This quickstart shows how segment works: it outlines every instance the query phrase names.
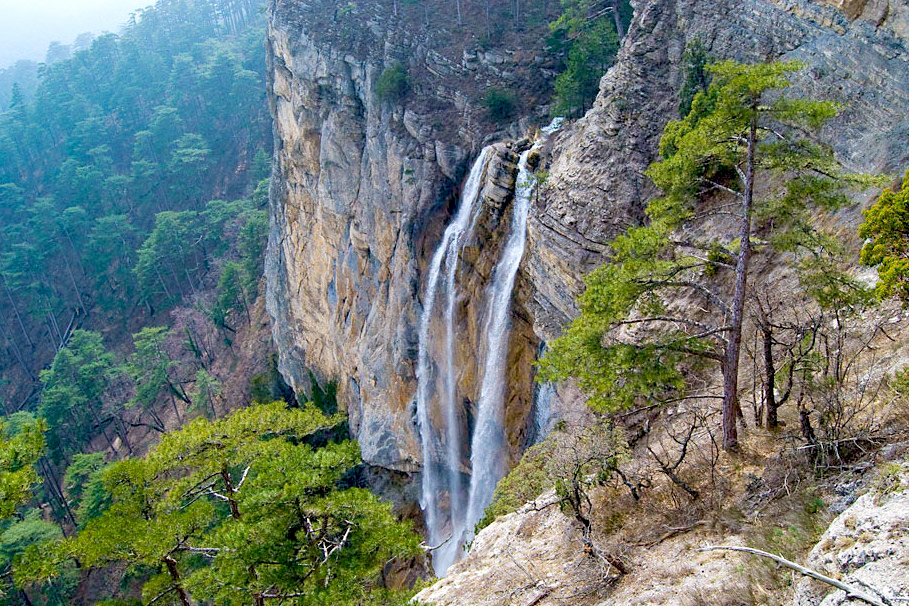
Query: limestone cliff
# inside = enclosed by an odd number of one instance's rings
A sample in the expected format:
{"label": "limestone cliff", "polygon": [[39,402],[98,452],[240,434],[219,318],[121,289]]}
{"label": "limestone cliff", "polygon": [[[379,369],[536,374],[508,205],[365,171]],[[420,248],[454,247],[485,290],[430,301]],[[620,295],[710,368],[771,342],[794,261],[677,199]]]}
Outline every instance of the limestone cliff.
{"label": "limestone cliff", "polygon": [[[321,380],[336,380],[368,462],[405,472],[418,469],[420,457],[413,421],[415,339],[424,269],[456,202],[458,185],[469,161],[485,140],[519,135],[521,124],[498,134],[477,104],[483,88],[494,84],[526,92],[524,126],[542,118],[540,82],[549,76],[541,48],[488,48],[430,35],[434,28],[413,31],[380,3],[349,16],[336,2],[273,1],[270,10],[268,45],[270,88],[277,147],[272,202],[272,230],[267,267],[269,300],[283,372],[298,392],[308,389],[310,369]],[[716,57],[755,61],[779,57],[804,60],[811,67],[797,77],[796,92],[845,102],[845,112],[827,128],[831,143],[845,162],[865,171],[896,171],[908,158],[909,65],[905,47],[909,34],[906,3],[899,0],[813,2],[809,0],[651,0],[637,2],[635,17],[617,63],[604,78],[595,106],[556,141],[550,179],[531,212],[528,250],[518,279],[510,363],[509,430],[514,455],[520,448],[530,406],[531,359],[572,315],[584,272],[602,260],[609,240],[622,228],[637,221],[652,189],[642,172],[655,156],[659,134],[676,112],[681,54],[689,41],[700,38]],[[510,201],[508,187],[488,188],[499,199],[486,232],[466,251],[464,283],[474,284],[464,314],[478,314],[468,303],[480,301],[499,237],[494,224]],[[412,94],[402,103],[381,102],[373,90],[382,69],[400,62],[412,75]],[[458,358],[472,357],[478,342],[467,323]],[[475,390],[475,378],[467,371],[459,379],[467,395]]]}
{"label": "limestone cliff", "polygon": [[[269,96],[275,123],[276,159],[271,195],[271,234],[267,260],[268,300],[282,372],[298,393],[308,392],[311,372],[321,381],[338,381],[339,400],[346,406],[367,463],[408,473],[418,469],[421,458],[414,422],[416,340],[425,267],[455,206],[461,177],[486,140],[509,140],[527,129],[527,124],[545,117],[551,61],[541,53],[541,35],[502,34],[502,46],[483,44],[474,36],[447,30],[444,24],[424,22],[423,11],[409,4],[396,16],[391,2],[353,5],[331,1],[274,0],[270,5],[268,34]],[[468,303],[480,300],[502,232],[495,227],[510,203],[516,167],[508,149],[503,145],[488,171],[484,196],[489,201],[475,239],[464,252],[469,286],[465,315],[480,313]],[[505,132],[488,119],[479,102],[488,85],[519,92],[517,121]],[[410,73],[410,90],[404,101],[379,100],[374,88],[381,71],[399,63]],[[532,388],[528,372],[514,376],[512,440],[517,445],[525,428]],[[527,320],[515,328],[512,366],[526,369],[538,346]],[[478,335],[466,323],[457,356],[468,360],[478,348]],[[476,374],[466,370],[459,379],[468,394],[475,391]],[[442,18],[447,5],[438,1],[435,12],[424,19]]]}
{"label": "limestone cliff", "polygon": [[900,173],[909,159],[909,113],[909,19],[909,4],[903,0],[832,2],[850,9],[846,14],[824,3],[805,0],[641,0],[636,3],[635,17],[616,64],[604,77],[595,106],[559,139],[548,184],[530,224],[531,249],[525,262],[528,298],[537,333],[546,341],[575,313],[574,298],[580,290],[582,274],[602,261],[606,243],[629,224],[637,222],[653,189],[643,172],[656,157],[659,138],[666,123],[677,116],[678,94],[681,84],[680,59],[688,42],[700,38],[714,58],[757,62],[767,59],[798,59],[810,66],[797,76],[793,93],[844,102],[844,112],[826,128],[825,135],[842,161],[856,170]]}
{"label": "limestone cliff", "polygon": [[[308,390],[310,370],[321,380],[336,380],[368,463],[408,472],[419,469],[420,455],[414,424],[416,329],[427,262],[456,203],[458,186],[468,164],[485,141],[514,138],[542,119],[549,68],[538,35],[502,34],[502,47],[421,21],[421,14],[393,16],[392,3],[342,4],[330,1],[273,0],[270,7],[268,46],[271,106],[275,117],[276,163],[272,197],[272,229],[267,266],[269,310],[273,316],[281,370],[298,392]],[[531,360],[573,314],[583,275],[603,259],[608,241],[625,226],[639,221],[644,204],[653,191],[642,170],[654,159],[661,129],[676,113],[681,54],[692,39],[701,38],[714,57],[755,61],[778,57],[804,60],[811,68],[798,76],[795,92],[845,102],[845,112],[827,128],[828,137],[845,163],[866,171],[897,171],[909,158],[909,79],[907,5],[903,0],[717,0],[640,0],[618,61],[601,82],[601,93],[589,113],[560,135],[552,150],[551,177],[531,211],[528,248],[516,286],[508,398],[509,437],[514,458],[524,442],[532,396]],[[477,240],[465,249],[461,281],[470,286],[461,317],[478,316],[483,285],[502,234],[496,223],[510,202],[508,185],[486,188],[495,199]],[[523,121],[504,132],[489,121],[478,104],[483,90],[492,84],[521,91]],[[380,102],[373,89],[381,70],[400,62],[411,74],[411,92],[403,102]],[[479,349],[474,322],[463,321],[457,356],[466,361]],[[469,400],[477,385],[468,363],[458,382]]]}

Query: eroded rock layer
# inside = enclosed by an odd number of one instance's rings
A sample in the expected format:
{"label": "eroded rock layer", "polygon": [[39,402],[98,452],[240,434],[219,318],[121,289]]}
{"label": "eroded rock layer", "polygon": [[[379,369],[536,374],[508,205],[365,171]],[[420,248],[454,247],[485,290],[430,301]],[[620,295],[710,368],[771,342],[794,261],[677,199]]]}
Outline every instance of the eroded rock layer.
{"label": "eroded rock layer", "polygon": [[[355,23],[332,1],[275,0],[270,7],[269,33],[270,97],[275,118],[276,162],[272,196],[272,230],[267,264],[269,309],[273,317],[281,370],[298,392],[308,391],[310,370],[321,380],[336,380],[367,463],[406,472],[418,471],[421,457],[414,421],[416,339],[426,265],[457,202],[457,191],[466,168],[484,142],[519,138],[544,117],[540,87],[551,75],[543,50],[532,48],[481,48],[454,36],[432,38],[431,28],[401,22],[384,3],[358,3]],[[562,132],[551,147],[550,177],[531,208],[527,249],[515,290],[506,400],[511,457],[516,458],[525,442],[532,397],[532,359],[574,314],[584,274],[605,258],[610,238],[641,219],[643,206],[655,193],[643,172],[656,155],[664,123],[676,116],[684,47],[696,38],[704,42],[713,57],[757,61],[773,58],[800,59],[809,67],[796,77],[794,92],[843,102],[844,110],[824,134],[845,163],[859,170],[896,173],[909,159],[909,55],[906,51],[909,6],[905,0],[640,0],[616,65],[604,76],[596,103],[586,116]],[[459,391],[465,396],[465,426],[469,426],[477,387],[476,366],[484,290],[506,231],[500,224],[511,202],[514,157],[502,145],[485,189],[488,208],[464,250],[458,282],[465,288],[459,312]],[[502,133],[484,117],[479,101],[487,85],[521,90],[523,122]],[[411,92],[401,101],[379,101],[374,86],[382,70],[399,62],[411,73]],[[553,405],[557,411],[578,402],[564,391]]]}
{"label": "eroded rock layer", "polygon": [[[549,61],[532,49],[464,49],[458,57],[446,42],[378,6],[361,6],[358,13],[324,23],[319,20],[339,9],[340,3],[276,1],[271,4],[268,35],[269,95],[275,120],[276,158],[271,196],[272,223],[267,263],[268,301],[283,374],[298,393],[308,393],[312,372],[319,381],[337,381],[339,401],[348,408],[353,429],[368,464],[411,473],[419,468],[421,456],[414,420],[417,331],[426,266],[455,207],[461,178],[485,139],[511,140],[527,129],[534,116],[546,114],[536,93]],[[465,395],[465,427],[476,397],[476,358],[481,340],[477,332],[487,283],[507,228],[516,169],[514,154],[503,143],[490,164],[483,193],[485,207],[466,249],[459,282],[464,292],[458,319],[459,391]],[[499,133],[478,102],[488,84],[523,92],[519,103],[528,118]],[[509,436],[519,445],[528,422],[532,385],[528,372],[515,370],[508,394]],[[538,346],[526,311],[518,310],[509,368],[528,369]],[[410,73],[409,89],[403,99],[381,99],[374,86],[384,69],[400,64]]]}

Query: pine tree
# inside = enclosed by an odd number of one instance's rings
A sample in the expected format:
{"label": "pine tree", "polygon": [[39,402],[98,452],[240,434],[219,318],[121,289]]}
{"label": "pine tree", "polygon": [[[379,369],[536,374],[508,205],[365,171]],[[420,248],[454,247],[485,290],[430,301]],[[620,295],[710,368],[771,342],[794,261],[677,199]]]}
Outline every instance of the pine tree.
{"label": "pine tree", "polygon": [[326,416],[314,408],[289,409],[282,403],[254,405],[215,422],[199,418],[167,436],[143,459],[121,461],[106,468],[102,478],[112,500],[104,513],[88,521],[79,534],[49,547],[30,547],[15,569],[17,583],[42,582],[57,575],[61,563],[76,557],[86,567],[101,567],[120,562],[135,570],[155,570],[142,589],[145,603],[163,599],[184,606],[200,601],[236,606],[279,600],[290,605],[363,603],[383,566],[392,558],[418,553],[418,538],[406,524],[396,521],[389,506],[364,489],[349,486],[348,477],[359,462],[358,446],[350,441],[324,443],[323,434],[343,420],[340,416]]}
{"label": "pine tree", "polygon": [[[543,380],[575,377],[590,394],[593,407],[612,411],[643,399],[670,400],[686,389],[686,377],[706,362],[717,364],[723,373],[723,446],[729,450],[737,447],[738,369],[752,255],[756,246],[767,252],[809,244],[814,231],[808,218],[810,209],[836,209],[848,202],[842,188],[872,182],[866,176],[845,174],[829,149],[802,134],[817,129],[838,113],[835,103],[791,98],[782,93],[790,86],[789,76],[803,67],[797,63],[742,64],[728,60],[708,67],[713,79],[707,91],[695,95],[689,115],[666,126],[660,145],[661,158],[646,172],[665,195],[647,205],[648,225],[629,230],[612,242],[612,260],[586,278],[587,289],[580,300],[582,314],[554,344],[543,364]],[[759,198],[757,185],[783,183]],[[718,217],[730,221],[736,227],[716,228]],[[756,221],[765,243],[754,243]],[[701,238],[683,235],[698,230],[709,235]]]}
{"label": "pine tree", "polygon": [[907,172],[900,187],[884,191],[875,204],[864,212],[865,219],[858,232],[859,236],[866,240],[861,252],[861,263],[878,268],[879,280],[876,289],[879,297],[895,296],[904,301],[909,301],[909,260],[906,253],[909,248],[909,172]]}

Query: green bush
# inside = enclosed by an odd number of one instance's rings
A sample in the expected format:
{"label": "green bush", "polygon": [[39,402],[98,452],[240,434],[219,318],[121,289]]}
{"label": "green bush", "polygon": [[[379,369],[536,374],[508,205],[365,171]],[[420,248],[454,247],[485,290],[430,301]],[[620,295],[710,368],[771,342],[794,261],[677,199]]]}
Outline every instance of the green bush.
{"label": "green bush", "polygon": [[475,530],[479,531],[500,516],[513,512],[550,489],[555,489],[555,495],[561,509],[589,528],[592,505],[588,497],[591,490],[608,482],[619,465],[628,458],[628,447],[623,433],[604,417],[579,426],[569,426],[561,422],[544,441],[527,450],[518,465],[500,481],[495,490],[492,503],[488,506]]}
{"label": "green bush", "polygon": [[579,0],[564,0],[562,4],[563,10],[562,15],[550,25],[551,34],[548,40],[549,47],[556,53],[563,54],[565,58],[564,69],[555,82],[555,115],[580,116],[591,106],[599,90],[599,81],[615,60],[620,41],[611,16],[604,14],[595,19],[590,20],[587,3]]}
{"label": "green bush", "polygon": [[700,92],[707,92],[712,78],[706,67],[714,61],[709,55],[706,48],[699,38],[695,38],[687,47],[683,56],[685,79],[680,95],[679,113],[683,118],[691,112],[695,95]]}
{"label": "green bush", "polygon": [[515,95],[510,91],[506,89],[496,88],[490,88],[487,92],[484,98],[483,103],[489,114],[490,118],[496,121],[500,121],[508,118],[514,113],[516,102]]}
{"label": "green bush", "polygon": [[408,73],[402,65],[397,64],[384,70],[376,82],[375,89],[375,93],[378,99],[384,101],[399,101],[403,99],[409,91],[410,86]]}

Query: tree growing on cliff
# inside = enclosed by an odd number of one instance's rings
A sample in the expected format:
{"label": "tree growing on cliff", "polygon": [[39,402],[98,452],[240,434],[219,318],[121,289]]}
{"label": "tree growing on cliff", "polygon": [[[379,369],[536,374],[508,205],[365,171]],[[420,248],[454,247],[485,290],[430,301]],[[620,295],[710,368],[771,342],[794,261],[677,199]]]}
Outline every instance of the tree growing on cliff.
{"label": "tree growing on cliff", "polygon": [[548,43],[556,52],[564,52],[566,57],[565,68],[555,81],[556,112],[566,115],[580,115],[590,106],[597,94],[600,79],[613,62],[624,34],[624,21],[629,9],[627,2],[619,0],[561,0],[562,12],[558,19],[550,23],[551,36]]}
{"label": "tree growing on cliff", "polygon": [[866,240],[861,252],[861,262],[866,265],[878,268],[879,280],[876,293],[881,297],[895,296],[905,302],[909,302],[909,224],[909,171],[907,171],[900,187],[884,191],[876,203],[865,212],[865,220],[859,229],[859,236]]}
{"label": "tree growing on cliff", "polygon": [[410,80],[407,70],[400,64],[396,64],[383,70],[376,82],[375,87],[375,93],[377,98],[381,101],[386,101],[399,102],[406,96],[410,88]]}
{"label": "tree growing on cliff", "polygon": [[835,103],[786,97],[790,75],[803,67],[793,62],[746,65],[726,60],[708,67],[713,79],[708,91],[695,94],[689,116],[667,125],[660,144],[660,157],[646,173],[665,194],[647,205],[648,224],[629,230],[612,242],[612,260],[586,277],[587,288],[580,300],[581,314],[555,343],[542,364],[541,380],[560,380],[574,376],[591,395],[591,405],[600,410],[615,410],[643,399],[666,401],[688,396],[688,377],[706,363],[718,364],[723,376],[721,396],[711,390],[697,396],[723,400],[723,445],[728,451],[737,448],[738,382],[742,329],[745,318],[752,254],[811,245],[813,226],[806,218],[809,208],[836,209],[847,203],[844,187],[870,183],[870,178],[844,173],[829,148],[810,139],[809,135],[839,112]]}
{"label": "tree growing on cliff", "polygon": [[[72,454],[89,442],[101,425],[101,419],[105,393],[109,384],[114,367],[114,357],[105,348],[101,335],[96,332],[77,330],[72,333],[68,344],[57,352],[50,367],[41,372],[42,394],[38,412],[49,424],[49,448],[51,457],[59,461]],[[113,445],[110,436],[105,432],[108,445]]]}

